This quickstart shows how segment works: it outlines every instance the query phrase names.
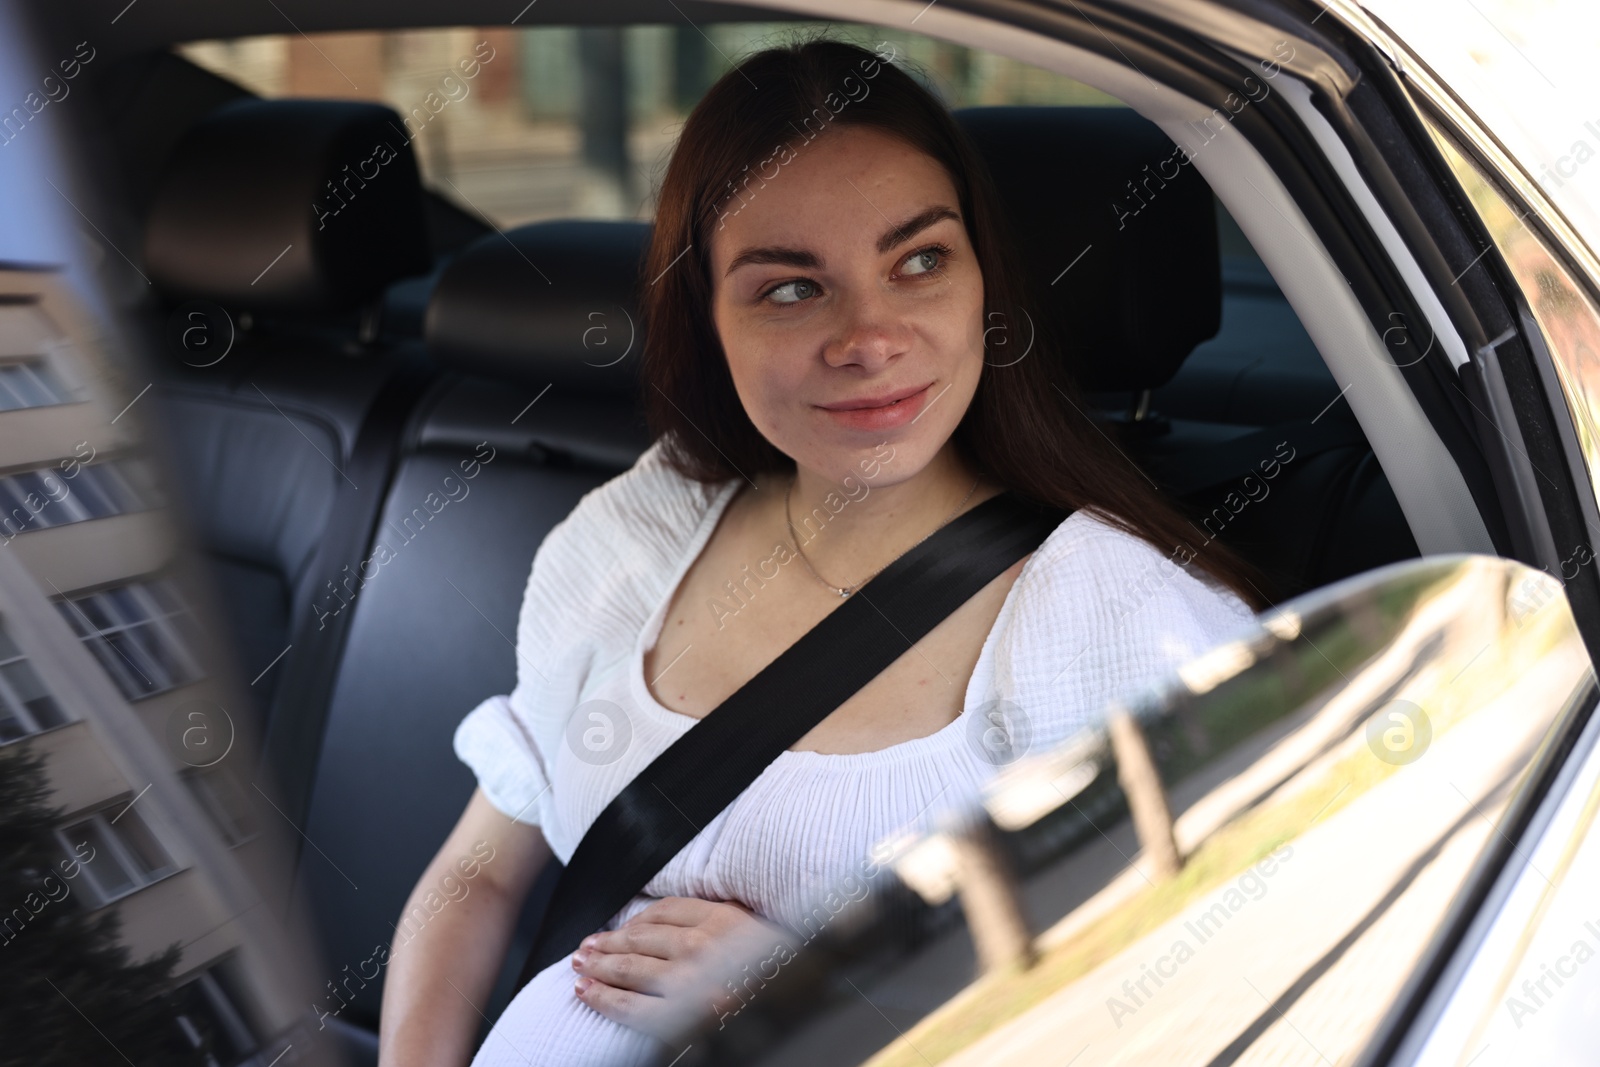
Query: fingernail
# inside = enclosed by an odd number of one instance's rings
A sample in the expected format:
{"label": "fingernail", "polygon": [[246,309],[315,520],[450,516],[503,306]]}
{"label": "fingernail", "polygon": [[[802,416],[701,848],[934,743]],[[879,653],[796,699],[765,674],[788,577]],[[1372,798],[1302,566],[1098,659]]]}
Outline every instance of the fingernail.
{"label": "fingernail", "polygon": [[597,939],[595,935],[591,935],[585,938],[580,944],[580,948],[585,949],[594,949]]}
{"label": "fingernail", "polygon": [[585,993],[593,981],[590,977],[580,977],[575,982],[574,989],[576,994],[580,996]]}
{"label": "fingernail", "polygon": [[572,964],[575,969],[581,969],[584,965],[588,957],[588,953],[587,948],[580,948],[572,957]]}

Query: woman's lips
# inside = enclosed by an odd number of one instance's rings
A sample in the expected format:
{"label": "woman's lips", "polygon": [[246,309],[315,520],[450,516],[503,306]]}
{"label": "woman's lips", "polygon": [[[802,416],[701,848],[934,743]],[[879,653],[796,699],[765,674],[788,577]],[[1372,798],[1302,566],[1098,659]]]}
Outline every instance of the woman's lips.
{"label": "woman's lips", "polygon": [[848,400],[818,407],[837,424],[853,429],[878,431],[898,427],[911,421],[925,408],[932,382],[920,387],[888,393],[880,397]]}

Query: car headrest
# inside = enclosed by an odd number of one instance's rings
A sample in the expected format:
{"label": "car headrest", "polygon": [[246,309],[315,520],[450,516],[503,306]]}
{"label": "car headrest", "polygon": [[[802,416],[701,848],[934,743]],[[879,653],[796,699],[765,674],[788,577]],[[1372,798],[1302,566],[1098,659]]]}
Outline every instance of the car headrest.
{"label": "car headrest", "polygon": [[1031,291],[1025,299],[1030,315],[1045,316],[1064,348],[1068,367],[1085,391],[1153,390],[1171,379],[1194,346],[1216,334],[1221,324],[1221,276],[1214,202],[1210,188],[1160,128],[1128,108],[1021,106],[958,109],[954,115],[987,162],[1004,203]]}
{"label": "car headrest", "polygon": [[426,312],[424,330],[430,353],[439,364],[469,373],[592,394],[636,394],[642,339],[638,334],[637,287],[652,228],[650,223],[633,220],[552,220],[481,237],[460,251],[442,272]]}
{"label": "car headrest", "polygon": [[225,104],[208,113],[184,134],[170,155],[154,192],[145,235],[146,270],[168,297],[209,299],[229,306],[270,311],[328,311],[352,308],[376,296],[393,280],[427,271],[431,261],[422,187],[409,141],[396,113],[382,105],[348,101],[246,99]]}

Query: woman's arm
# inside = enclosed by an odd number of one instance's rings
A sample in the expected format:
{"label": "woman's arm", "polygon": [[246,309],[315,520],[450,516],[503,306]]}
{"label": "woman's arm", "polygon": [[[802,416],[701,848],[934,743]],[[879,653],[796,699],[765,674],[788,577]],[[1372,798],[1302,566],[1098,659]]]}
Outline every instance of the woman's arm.
{"label": "woman's arm", "polygon": [[514,821],[491,805],[480,789],[476,789],[453,830],[421,876],[406,903],[392,951],[380,1009],[379,1067],[465,1067],[469,1062],[477,1029],[526,894],[551,854],[540,828]]}

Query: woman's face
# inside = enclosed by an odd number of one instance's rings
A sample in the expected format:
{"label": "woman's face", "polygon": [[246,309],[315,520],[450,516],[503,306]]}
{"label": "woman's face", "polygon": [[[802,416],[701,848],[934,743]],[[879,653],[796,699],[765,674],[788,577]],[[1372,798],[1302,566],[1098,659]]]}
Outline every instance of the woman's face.
{"label": "woman's face", "polygon": [[739,398],[756,428],[780,451],[834,483],[862,473],[862,462],[887,441],[895,451],[873,484],[899,483],[920,471],[947,441],[970,404],[983,364],[983,281],[950,178],[936,161],[885,132],[865,127],[834,127],[810,142],[796,142],[793,157],[763,188],[759,180],[718,210],[729,212],[712,232],[713,316]]}

